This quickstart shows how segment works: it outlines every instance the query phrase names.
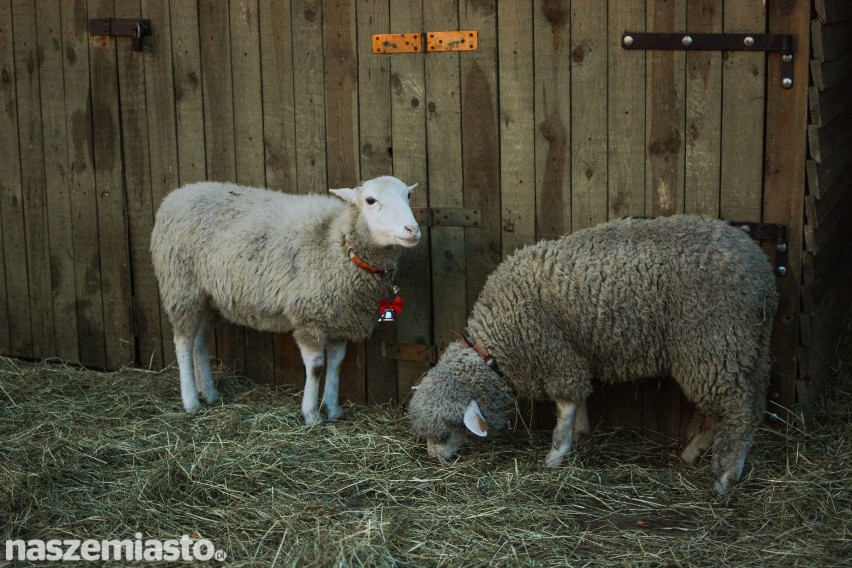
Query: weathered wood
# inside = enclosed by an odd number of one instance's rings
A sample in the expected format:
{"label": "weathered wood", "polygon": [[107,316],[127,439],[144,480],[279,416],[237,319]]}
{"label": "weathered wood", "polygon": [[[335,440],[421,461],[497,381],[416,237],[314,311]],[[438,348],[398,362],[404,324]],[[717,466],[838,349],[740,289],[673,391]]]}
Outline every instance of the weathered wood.
{"label": "weathered wood", "polygon": [[[805,131],[807,116],[807,82],[795,81],[791,89],[767,89],[767,112],[764,172],[764,200],[763,221],[787,225],[789,235],[798,235],[802,233],[803,214],[805,147]],[[780,298],[772,338],[774,362],[772,369],[772,378],[774,386],[780,394],[779,402],[783,408],[792,409],[795,401],[796,381],[796,361],[799,297],[798,291],[801,274],[802,247],[800,238],[790,238],[788,245],[788,274],[776,280]],[[768,11],[768,33],[787,33],[803,39],[808,36],[810,3],[806,0],[790,0],[782,10],[773,4]],[[808,54],[807,42],[799,41],[795,47],[794,77],[805,77],[807,72]],[[767,84],[777,85],[780,80],[780,58],[768,57]]]}
{"label": "weathered wood", "polygon": [[[467,58],[468,54],[446,54],[424,56],[427,113],[426,132],[427,139],[429,202],[431,207],[463,208],[464,204],[462,158],[460,58]],[[437,226],[431,228],[432,300],[432,316],[434,324],[433,343],[441,350],[455,339],[450,330],[464,330],[467,317],[465,290],[465,227]],[[438,0],[430,2],[431,8],[423,13],[425,30],[454,30],[459,28],[458,13],[458,0]]]}
{"label": "weathered wood", "polygon": [[822,127],[813,124],[807,126],[808,147],[811,157],[819,163],[829,162],[835,159],[835,154],[841,154],[847,157],[852,137],[852,111],[840,115],[833,121]]}
{"label": "weathered wood", "polygon": [[12,0],[15,87],[17,92],[18,132],[20,148],[20,170],[26,243],[27,271],[29,282],[30,315],[32,324],[32,356],[38,358],[49,356],[55,352],[53,301],[50,266],[49,234],[44,166],[43,127],[40,104],[41,90],[39,75],[41,60],[38,54],[35,5],[32,0]]}
{"label": "weathered wood", "polygon": [[[721,162],[720,214],[723,219],[760,221],[762,212],[763,144],[766,87],[765,67],[767,55],[763,53],[737,52],[727,52],[723,62],[723,81]],[[766,24],[766,13],[762,0],[750,0],[725,3],[724,18],[724,32],[731,33],[764,32]]]}
{"label": "weathered wood", "polygon": [[[89,44],[92,114],[95,119],[93,137],[95,186],[97,193],[97,215],[104,318],[104,334],[107,368],[115,369],[133,361],[135,356],[131,320],[130,260],[128,256],[128,232],[120,134],[121,125],[117,67],[116,39],[108,36],[98,36],[90,39]],[[112,0],[89,0],[88,13],[90,18],[113,17],[114,13]],[[122,42],[121,47],[129,51],[130,44]]]}
{"label": "weathered wood", "polygon": [[811,59],[810,70],[811,68],[811,75],[814,85],[821,90],[827,89],[839,83],[852,74],[852,51],[840,55],[832,61],[822,62],[817,59]]}
{"label": "weathered wood", "polygon": [[321,0],[291,0],[292,35],[294,50],[294,96],[297,140],[296,157],[298,188],[299,193],[324,193],[328,190],[325,139],[325,118],[324,63],[322,55],[322,46],[323,34],[322,30],[323,12]]}
{"label": "weathered wood", "polygon": [[502,254],[504,258],[535,239],[534,101],[529,95],[534,90],[533,75],[532,11],[528,3],[520,2],[498,3],[498,60],[500,123],[500,185],[503,229]]}
{"label": "weathered wood", "polygon": [[805,201],[806,211],[808,215],[808,222],[816,228],[820,228],[820,225],[841,201],[852,201],[849,193],[852,180],[852,161],[847,161],[845,170],[837,182],[833,192],[831,191],[819,198],[812,194],[805,195]]}
{"label": "weathered wood", "polygon": [[[416,182],[425,184],[427,178],[426,163],[425,84],[423,55],[393,56],[390,63],[392,128],[392,147],[396,149],[393,158],[394,175],[410,184]],[[432,338],[431,315],[431,273],[428,247],[421,244],[412,249],[406,250],[399,264],[396,280],[402,291],[401,295],[405,298],[405,310],[401,316],[397,331],[397,339],[399,343],[429,344]],[[390,3],[390,30],[423,30],[422,2],[395,0]],[[401,360],[398,364],[398,385],[397,400],[402,400],[410,393],[410,389],[427,369],[428,365]],[[425,191],[414,191],[411,200],[412,206],[426,206],[429,202],[428,187],[422,187]],[[428,227],[421,227],[423,243],[429,243],[430,233]],[[433,55],[437,57],[455,57],[451,53]]]}
{"label": "weathered wood", "polygon": [[825,126],[842,114],[852,110],[852,97],[850,97],[850,90],[852,90],[852,72],[842,83],[822,91],[815,87],[809,87],[809,106],[811,123],[820,126]]}
{"label": "weathered wood", "polygon": [[849,33],[849,26],[847,22],[840,22],[829,24],[823,24],[818,18],[811,22],[810,30],[811,34],[811,43],[813,50],[813,56],[821,62],[831,61],[847,53],[852,47],[852,34]]}
{"label": "weathered wood", "polygon": [[5,292],[0,298],[4,305],[0,316],[5,314],[7,319],[0,320],[0,343],[11,356],[32,357],[32,334],[27,267],[26,245],[20,165],[17,103],[11,2],[1,2],[0,7],[0,104],[4,110],[0,115],[0,131],[4,132],[4,143],[0,145],[0,170],[4,172],[0,179],[0,224],[2,228],[2,242],[5,280],[3,285]]}
{"label": "weathered wood", "polygon": [[[646,154],[645,138],[646,126],[645,103],[647,56],[645,51],[625,51],[619,41],[609,40],[608,82],[608,197],[609,219],[615,219],[628,216],[640,216],[645,214]],[[610,0],[609,5],[609,38],[620,38],[625,30],[645,31],[646,27],[644,4],[628,0]]]}
{"label": "weathered wood", "polygon": [[[721,52],[705,51],[687,53],[685,154],[685,212],[718,218],[720,214],[720,188],[723,193],[726,187],[720,181],[721,162],[729,153],[723,142],[722,111],[726,108],[725,119],[729,127],[733,118],[726,102],[731,102],[735,87],[727,87],[725,91],[726,101],[723,102],[722,82],[723,56]],[[687,0],[687,29],[694,33],[719,33],[723,31],[722,3],[717,0]],[[724,64],[726,73],[725,86],[734,66],[728,60]]]}
{"label": "weathered wood", "polygon": [[607,91],[607,19],[605,2],[589,2],[572,4],[571,57],[571,114],[572,118],[571,135],[571,175],[572,213],[571,230],[575,231],[595,225],[607,219],[607,98],[600,95]]}
{"label": "weathered wood", "polygon": [[[330,187],[350,187],[358,183],[359,173],[358,161],[359,153],[358,95],[357,80],[358,68],[356,39],[357,35],[356,0],[326,0],[323,9],[324,18],[323,27],[325,62],[326,122],[326,143],[328,156],[328,183]],[[340,399],[364,404],[366,400],[366,389],[365,346],[363,342],[349,344],[341,372]]]}
{"label": "weathered wood", "polygon": [[570,85],[570,25],[571,21],[570,4],[569,0],[558,0],[554,2],[536,2],[533,10],[534,46],[535,112],[536,238],[554,238],[569,232],[571,219],[571,157],[570,132],[571,110],[569,97],[564,96],[565,85]]}
{"label": "weathered wood", "polygon": [[821,22],[826,23],[832,23],[847,20],[852,20],[852,4],[847,0],[814,0],[814,7]]}
{"label": "weathered wood", "polygon": [[207,179],[205,134],[204,136],[204,105],[202,95],[202,70],[200,50],[200,22],[207,19],[200,12],[196,2],[179,2],[170,4],[172,35],[175,119],[177,135],[177,154],[178,186]]}

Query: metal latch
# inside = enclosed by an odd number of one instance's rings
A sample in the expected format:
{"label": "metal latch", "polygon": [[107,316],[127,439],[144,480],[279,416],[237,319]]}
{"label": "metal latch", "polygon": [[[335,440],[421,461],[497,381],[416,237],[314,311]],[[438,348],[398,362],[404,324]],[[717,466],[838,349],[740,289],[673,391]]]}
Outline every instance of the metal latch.
{"label": "metal latch", "polygon": [[112,36],[129,37],[133,38],[132,47],[133,51],[139,52],[143,51],[143,38],[152,35],[152,25],[150,19],[132,19],[110,18],[105,18],[101,19],[89,19],[89,36]]}
{"label": "metal latch", "polygon": [[474,51],[478,49],[478,32],[470,30],[462,31],[429,31],[422,33],[384,34],[373,34],[372,39],[372,53],[378,54],[436,52],[459,51]]}
{"label": "metal latch", "polygon": [[481,211],[474,209],[412,207],[411,209],[418,223],[423,226],[449,226],[472,227],[479,227],[481,223]]}
{"label": "metal latch", "polygon": [[693,51],[700,50],[781,52],[781,86],[786,89],[793,87],[793,42],[792,35],[784,34],[703,33],[653,33],[626,31],[622,37],[622,45],[623,49],[644,50],[682,50]]}

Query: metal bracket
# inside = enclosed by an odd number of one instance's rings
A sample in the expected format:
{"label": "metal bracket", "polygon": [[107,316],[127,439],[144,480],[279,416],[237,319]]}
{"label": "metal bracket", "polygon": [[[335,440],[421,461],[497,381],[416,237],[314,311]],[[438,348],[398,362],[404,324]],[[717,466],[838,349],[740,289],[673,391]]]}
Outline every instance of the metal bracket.
{"label": "metal bracket", "polygon": [[428,31],[424,33],[384,34],[373,34],[372,39],[372,54],[413,53],[459,51],[474,51],[478,49],[478,32],[470,30],[462,31]]}
{"label": "metal bracket", "polygon": [[630,50],[674,50],[695,51],[704,50],[781,52],[781,86],[786,89],[793,87],[793,42],[792,35],[786,34],[699,33],[651,33],[626,31],[622,37],[622,48]]}
{"label": "metal bracket", "polygon": [[105,18],[101,19],[89,19],[89,36],[112,36],[133,37],[132,47],[133,51],[139,52],[143,51],[143,38],[152,35],[152,25],[150,19],[133,19]]}
{"label": "metal bracket", "polygon": [[403,344],[386,341],[381,341],[381,353],[384,358],[427,364],[434,364],[437,360],[437,352],[434,345],[416,344]]}
{"label": "metal bracket", "polygon": [[412,211],[419,224],[423,226],[448,226],[477,227],[481,227],[481,213],[479,210],[458,208],[441,208],[411,207]]}
{"label": "metal bracket", "polygon": [[776,275],[782,277],[787,274],[788,258],[788,249],[787,226],[778,224],[729,221],[728,223],[733,226],[741,229],[750,235],[753,239],[761,241],[771,241],[775,243],[775,254],[774,258]]}

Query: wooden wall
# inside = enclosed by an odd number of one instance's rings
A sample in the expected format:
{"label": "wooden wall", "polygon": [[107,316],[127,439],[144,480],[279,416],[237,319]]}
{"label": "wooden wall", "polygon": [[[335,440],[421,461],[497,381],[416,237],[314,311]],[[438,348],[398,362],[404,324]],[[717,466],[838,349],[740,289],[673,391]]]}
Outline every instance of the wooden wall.
{"label": "wooden wall", "polygon": [[[54,357],[106,370],[128,363],[158,369],[174,361],[170,327],[161,310],[147,247],[155,210],[168,190],[201,179],[228,180],[296,193],[320,193],[389,172],[418,186],[413,206],[475,209],[481,220],[478,227],[425,226],[423,243],[405,255],[398,278],[407,307],[398,324],[381,327],[370,341],[349,347],[342,390],[355,402],[404,400],[428,363],[383,357],[383,344],[445,347],[451,327],[461,329],[486,277],[501,260],[522,245],[624,216],[688,212],[735,220],[783,222],[801,234],[802,184],[794,168],[804,168],[804,81],[781,94],[774,57],[759,53],[624,51],[619,43],[623,31],[785,32],[807,43],[808,30],[788,29],[791,14],[808,14],[808,0],[767,3],[762,0],[548,0],[523,2],[487,0],[0,0],[0,133],[0,220],[3,224],[0,251],[0,353],[25,358]],[[302,385],[303,369],[292,339],[223,325],[217,329],[215,352],[221,361],[258,381]],[[595,413],[605,421],[676,433],[682,424],[680,392],[671,383],[612,389],[595,400]],[[476,29],[480,48],[475,52],[372,55],[370,36],[377,33]],[[149,17],[154,29],[145,52],[132,52],[128,38],[88,37],[88,18]],[[794,397],[795,359],[783,352],[781,387],[785,397]],[[796,314],[783,320],[798,329],[798,280],[785,293]],[[786,146],[774,136],[788,127],[803,140]],[[782,327],[780,336],[795,346],[795,333]]]}
{"label": "wooden wall", "polygon": [[808,91],[809,107],[807,180],[805,211],[801,332],[799,400],[806,406],[821,389],[823,380],[828,376],[841,330],[841,315],[852,300],[852,244],[852,163],[852,98],[849,93],[852,88],[852,3],[842,0],[817,0],[815,4],[815,17],[811,23],[812,58],[810,62],[812,81]]}

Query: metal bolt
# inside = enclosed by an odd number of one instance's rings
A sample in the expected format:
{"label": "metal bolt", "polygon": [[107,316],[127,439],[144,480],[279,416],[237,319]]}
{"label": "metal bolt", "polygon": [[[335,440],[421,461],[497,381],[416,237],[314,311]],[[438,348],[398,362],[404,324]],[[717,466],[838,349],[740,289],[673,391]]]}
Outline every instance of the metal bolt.
{"label": "metal bolt", "polygon": [[787,251],[787,244],[784,242],[778,242],[776,245],[776,251],[778,252],[782,252],[782,253]]}
{"label": "metal bolt", "polygon": [[632,45],[635,39],[631,36],[627,35],[623,37],[623,45],[628,47]]}
{"label": "metal bolt", "polygon": [[747,233],[750,233],[750,227],[747,225],[743,225],[739,227],[741,228],[740,229]]}
{"label": "metal bolt", "polygon": [[793,55],[790,53],[784,53],[782,56],[782,62],[787,63],[791,63],[793,60]]}
{"label": "metal bolt", "polygon": [[687,47],[691,46],[693,41],[691,37],[687,35],[682,38],[682,44],[686,47]]}
{"label": "metal bolt", "polygon": [[750,36],[748,36],[744,38],[744,45],[747,47],[752,47],[754,44],[754,38]]}
{"label": "metal bolt", "polygon": [[792,88],[793,84],[793,80],[788,77],[784,77],[781,82],[781,86],[785,89],[789,89]]}
{"label": "metal bolt", "polygon": [[781,277],[785,276],[787,272],[787,268],[784,266],[777,266],[776,269],[776,273]]}

